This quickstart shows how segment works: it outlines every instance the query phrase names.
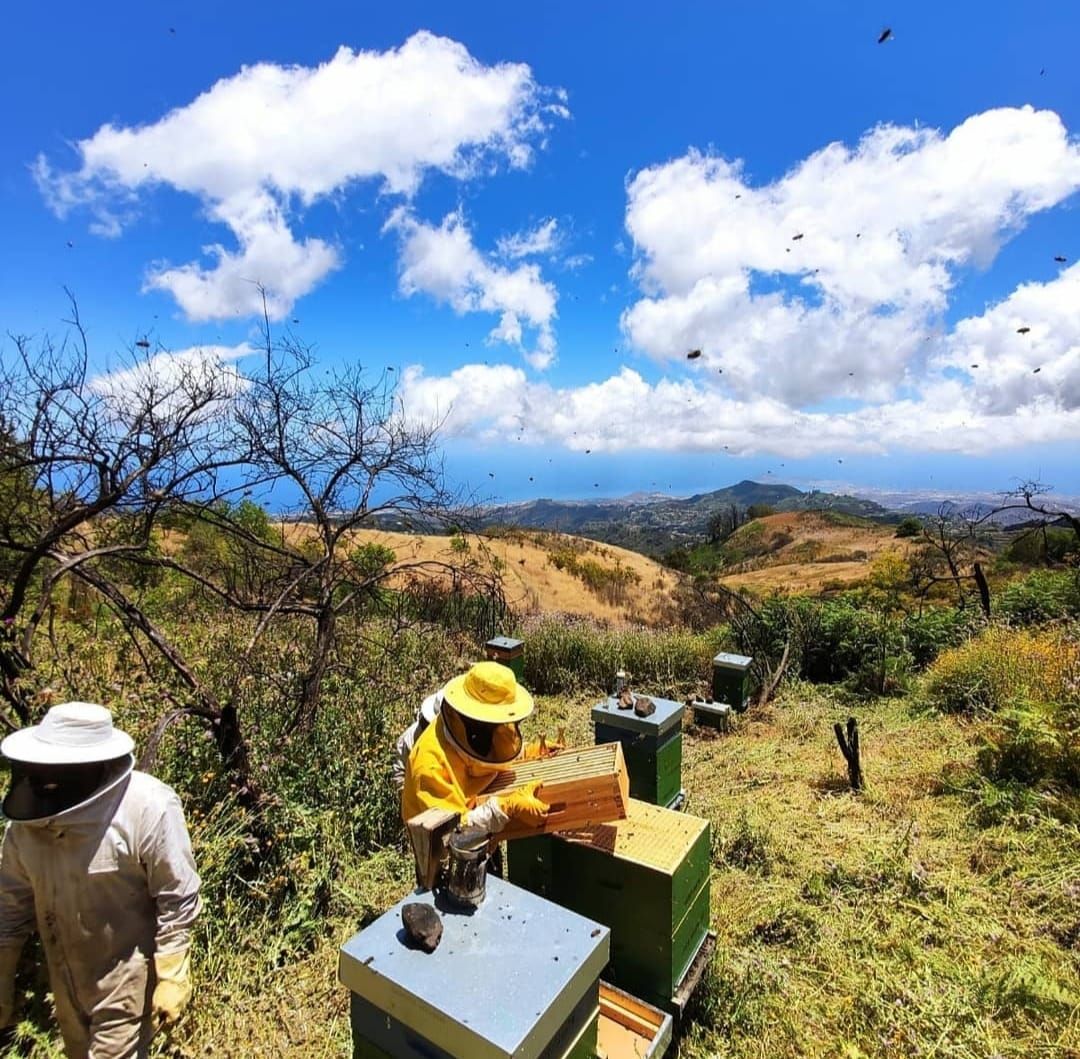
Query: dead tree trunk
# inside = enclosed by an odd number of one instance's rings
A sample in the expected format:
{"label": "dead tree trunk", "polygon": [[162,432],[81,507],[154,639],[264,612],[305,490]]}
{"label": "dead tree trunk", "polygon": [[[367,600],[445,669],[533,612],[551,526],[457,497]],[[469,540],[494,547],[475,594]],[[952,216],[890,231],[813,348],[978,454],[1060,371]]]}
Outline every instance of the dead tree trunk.
{"label": "dead tree trunk", "polygon": [[757,700],[758,706],[767,704],[775,693],[786,671],[790,657],[793,637],[791,632],[789,632],[782,655],[775,669],[770,668],[767,658],[762,660],[765,676]]}
{"label": "dead tree trunk", "polygon": [[29,661],[20,650],[12,621],[4,623],[0,628],[0,695],[11,707],[15,714],[15,719],[5,717],[5,721],[12,729],[31,723],[31,713],[27,695],[19,685],[19,678],[30,666]]}
{"label": "dead tree trunk", "polygon": [[834,731],[841,751],[847,763],[850,785],[853,790],[858,791],[863,790],[863,777],[861,768],[859,735],[856,717],[849,717],[846,728],[846,737],[843,725],[838,722],[834,724]]}
{"label": "dead tree trunk", "polygon": [[319,613],[311,665],[302,677],[300,698],[289,729],[296,729],[303,733],[310,733],[315,723],[321,697],[323,679],[326,672],[334,645],[336,629],[336,615],[332,599],[325,600]]}

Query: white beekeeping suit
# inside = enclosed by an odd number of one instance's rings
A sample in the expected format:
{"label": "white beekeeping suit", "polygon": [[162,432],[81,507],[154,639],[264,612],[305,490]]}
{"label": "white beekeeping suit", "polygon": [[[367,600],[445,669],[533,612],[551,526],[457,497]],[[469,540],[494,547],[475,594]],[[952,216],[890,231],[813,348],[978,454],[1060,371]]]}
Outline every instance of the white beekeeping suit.
{"label": "white beekeeping suit", "polygon": [[413,724],[403,732],[397,741],[392,770],[393,781],[398,791],[402,791],[404,787],[407,762],[416,741],[426,728],[433,723],[441,709],[443,694],[441,689],[423,700]]}
{"label": "white beekeeping suit", "polygon": [[[189,955],[191,929],[200,908],[199,883],[180,801],[170,788],[149,775],[132,770],[131,739],[113,728],[108,710],[91,704],[72,703],[52,708],[40,726],[10,735],[0,748],[13,762],[14,784],[3,806],[10,818],[0,854],[0,1026],[12,1022],[14,973],[22,945],[36,924],[45,951],[58,1020],[69,1059],[139,1059],[145,1055],[157,1023],[177,1019],[190,996]],[[78,786],[98,779],[98,785],[88,793]],[[75,796],[78,803],[57,809]]]}

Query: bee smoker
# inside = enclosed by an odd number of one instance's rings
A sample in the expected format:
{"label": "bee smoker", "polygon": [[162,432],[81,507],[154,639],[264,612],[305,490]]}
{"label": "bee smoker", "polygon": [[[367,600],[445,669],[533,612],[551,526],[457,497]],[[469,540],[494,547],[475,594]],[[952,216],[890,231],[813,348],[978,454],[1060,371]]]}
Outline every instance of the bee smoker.
{"label": "bee smoker", "polygon": [[449,855],[444,893],[452,903],[465,910],[475,910],[484,900],[486,893],[486,873],[489,854],[488,849],[489,835],[478,828],[467,828],[453,832],[447,843]]}

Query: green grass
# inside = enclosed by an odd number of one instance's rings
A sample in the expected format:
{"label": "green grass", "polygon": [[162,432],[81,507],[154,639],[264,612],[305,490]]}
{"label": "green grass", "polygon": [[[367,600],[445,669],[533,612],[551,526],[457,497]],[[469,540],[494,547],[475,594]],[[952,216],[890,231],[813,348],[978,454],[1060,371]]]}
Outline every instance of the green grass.
{"label": "green grass", "polygon": [[697,1019],[682,1044],[682,1057],[701,1056],[1061,1056],[1080,1047],[1080,962],[1072,925],[1080,922],[1080,833],[1045,817],[1007,818],[996,827],[982,828],[971,796],[942,782],[950,774],[966,774],[973,760],[972,729],[950,718],[913,713],[904,701],[883,701],[859,709],[868,792],[859,797],[845,790],[843,763],[831,732],[831,722],[846,715],[840,704],[802,688],[731,736],[706,742],[688,740],[684,781],[690,795],[687,809],[712,819],[714,829],[713,923],[719,946]]}
{"label": "green grass", "polygon": [[825,509],[816,512],[822,520],[833,525],[856,528],[876,528],[879,524],[870,519],[856,515],[839,511]]}
{"label": "green grass", "polygon": [[[718,949],[677,1054],[683,1059],[817,1056],[878,1057],[1054,1057],[1080,1054],[1080,832],[1035,811],[986,814],[971,775],[979,727],[960,718],[914,710],[904,698],[859,703],[867,791],[859,797],[845,790],[845,771],[830,725],[848,715],[849,699],[799,683],[769,709],[740,717],[730,735],[692,729],[686,733],[684,776],[689,811],[713,823],[712,922]],[[259,917],[247,905],[217,908],[204,921],[196,971],[199,989],[189,1017],[156,1056],[321,1059],[349,1055],[346,993],[336,982],[337,946],[410,889],[411,861],[397,845],[363,857],[340,841],[325,910],[306,944],[290,950],[287,923],[274,911]],[[596,693],[540,697],[528,735],[565,725],[571,742],[591,742],[590,708]],[[224,835],[210,841],[211,822],[195,824],[202,858],[228,844]],[[47,1030],[25,1052],[34,1059],[59,1057]],[[663,691],[642,681],[642,692]]]}
{"label": "green grass", "polygon": [[[859,796],[847,790],[845,769],[831,726],[849,714],[849,700],[808,685],[794,685],[772,708],[740,718],[729,736],[692,728],[684,738],[686,811],[709,818],[713,828],[712,926],[718,935],[717,952],[679,1050],[681,1059],[819,1056],[878,1057],[936,1056],[945,1059],[1080,1056],[1080,831],[1037,811],[985,813],[986,790],[972,776],[980,728],[967,722],[927,712],[903,698],[858,703],[867,791]],[[530,732],[565,724],[571,742],[591,739],[588,709],[595,696],[546,698]]]}
{"label": "green grass", "polygon": [[525,629],[525,684],[542,693],[564,693],[576,689],[604,690],[612,687],[616,670],[626,670],[635,685],[649,686],[654,693],[679,696],[696,689],[710,678],[712,657],[730,643],[727,629],[721,625],[701,634],[682,629],[602,628],[592,622],[545,618]]}

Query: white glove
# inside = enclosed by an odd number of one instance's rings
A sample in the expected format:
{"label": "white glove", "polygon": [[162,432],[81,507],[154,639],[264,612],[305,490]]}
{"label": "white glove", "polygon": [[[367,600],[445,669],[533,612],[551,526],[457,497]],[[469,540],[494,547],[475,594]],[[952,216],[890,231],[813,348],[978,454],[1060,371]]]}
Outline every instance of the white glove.
{"label": "white glove", "polygon": [[15,1021],[15,975],[21,952],[21,947],[0,948],[0,1030],[10,1027]]}
{"label": "white glove", "polygon": [[482,830],[489,835],[497,833],[503,830],[509,821],[509,815],[503,811],[497,798],[490,799],[474,809],[468,811],[464,816],[462,827],[474,827]]}

